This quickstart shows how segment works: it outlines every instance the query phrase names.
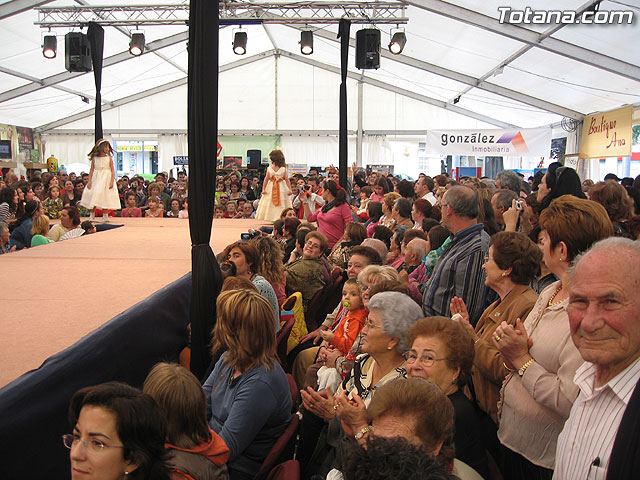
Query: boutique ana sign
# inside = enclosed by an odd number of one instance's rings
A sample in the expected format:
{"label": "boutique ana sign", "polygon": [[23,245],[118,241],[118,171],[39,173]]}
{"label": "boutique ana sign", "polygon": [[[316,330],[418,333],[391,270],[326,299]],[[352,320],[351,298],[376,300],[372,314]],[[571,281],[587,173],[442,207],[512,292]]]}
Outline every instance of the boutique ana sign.
{"label": "boutique ana sign", "polygon": [[580,149],[580,158],[591,158],[622,157],[631,155],[632,121],[632,106],[630,105],[618,109],[585,116],[583,123],[582,135]]}
{"label": "boutique ana sign", "polygon": [[551,128],[539,128],[535,129],[497,129],[475,130],[427,130],[427,147],[430,153],[442,155],[508,156],[532,156],[537,157],[541,156],[549,157],[551,148]]}

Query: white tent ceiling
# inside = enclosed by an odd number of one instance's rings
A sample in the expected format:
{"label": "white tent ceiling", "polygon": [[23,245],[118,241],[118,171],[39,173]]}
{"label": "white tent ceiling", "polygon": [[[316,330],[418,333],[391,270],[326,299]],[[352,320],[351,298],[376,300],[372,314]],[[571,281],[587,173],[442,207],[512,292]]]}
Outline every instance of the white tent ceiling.
{"label": "white tent ceiling", "polygon": [[[558,123],[565,117],[580,119],[583,115],[628,104],[640,105],[640,0],[602,1],[600,10],[629,10],[636,16],[632,25],[500,25],[498,7],[510,5],[517,10],[523,3],[515,0],[458,1],[449,3],[439,0],[416,0],[398,3],[408,5],[407,43],[402,55],[392,55],[386,49],[392,25],[381,25],[383,53],[380,70],[356,71],[352,44],[349,66],[350,129],[356,129],[358,80],[363,81],[363,121],[365,130],[419,130],[441,126],[466,128],[500,126],[534,127]],[[235,56],[231,49],[233,27],[220,28],[220,130],[329,130],[337,127],[340,51],[335,25],[310,25],[315,33],[313,55],[303,57],[299,52],[299,29],[295,24],[244,25],[248,35],[247,56]],[[57,129],[91,129],[95,90],[93,74],[71,74],[64,70],[64,36],[70,28],[54,28],[58,41],[58,57],[49,61],[42,56],[41,40],[46,31],[38,27],[35,6],[181,4],[185,1],[103,0],[61,0],[50,2],[39,0],[0,1],[0,123],[37,128],[44,133]],[[187,26],[144,26],[148,51],[139,58],[129,55],[126,29],[106,26],[102,93],[105,129],[140,131],[186,130]],[[563,0],[563,10],[581,10],[595,2],[583,0]],[[555,0],[538,0],[531,6],[537,10],[559,8]],[[361,25],[351,25],[352,39]],[[83,95],[90,100],[89,106],[80,99]],[[503,66],[502,74],[493,74]]]}

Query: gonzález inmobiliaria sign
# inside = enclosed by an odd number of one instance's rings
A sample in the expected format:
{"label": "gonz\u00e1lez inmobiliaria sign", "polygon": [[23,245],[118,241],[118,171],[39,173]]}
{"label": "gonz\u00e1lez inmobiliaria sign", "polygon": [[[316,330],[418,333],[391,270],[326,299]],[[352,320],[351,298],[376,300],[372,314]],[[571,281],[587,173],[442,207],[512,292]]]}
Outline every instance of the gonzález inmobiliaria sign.
{"label": "gonz\u00e1lez inmobiliaria sign", "polygon": [[551,128],[538,128],[536,129],[502,129],[470,130],[427,130],[427,147],[431,154],[454,155],[501,156],[549,156],[551,147]]}
{"label": "gonz\u00e1lez inmobiliaria sign", "polygon": [[618,109],[585,116],[583,124],[579,158],[585,158],[623,157],[631,155],[632,121],[632,106],[630,105]]}

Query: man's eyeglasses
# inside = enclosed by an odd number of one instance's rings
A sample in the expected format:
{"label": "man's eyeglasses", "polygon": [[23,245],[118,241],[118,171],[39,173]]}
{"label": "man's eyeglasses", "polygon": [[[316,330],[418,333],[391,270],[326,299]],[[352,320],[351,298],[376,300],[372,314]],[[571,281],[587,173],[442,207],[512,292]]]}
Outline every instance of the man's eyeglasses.
{"label": "man's eyeglasses", "polygon": [[86,440],[81,440],[79,436],[75,434],[66,434],[62,436],[63,443],[66,448],[70,449],[76,444],[81,443],[91,452],[95,453],[99,453],[103,452],[107,448],[125,448],[124,445],[107,445],[99,439],[93,438]]}

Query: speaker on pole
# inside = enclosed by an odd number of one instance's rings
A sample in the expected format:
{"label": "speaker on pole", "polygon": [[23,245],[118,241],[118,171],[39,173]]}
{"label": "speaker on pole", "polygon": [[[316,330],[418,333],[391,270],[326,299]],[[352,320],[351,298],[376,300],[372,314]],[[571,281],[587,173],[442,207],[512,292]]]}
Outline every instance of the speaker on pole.
{"label": "speaker on pole", "polygon": [[380,43],[381,35],[379,30],[375,29],[362,29],[356,32],[356,68],[361,69],[378,69],[380,66]]}
{"label": "speaker on pole", "polygon": [[247,168],[252,169],[259,169],[261,166],[261,150],[247,150]]}
{"label": "speaker on pole", "polygon": [[88,72],[92,70],[92,63],[90,42],[87,35],[77,32],[70,32],[65,35],[65,67],[68,72]]}

